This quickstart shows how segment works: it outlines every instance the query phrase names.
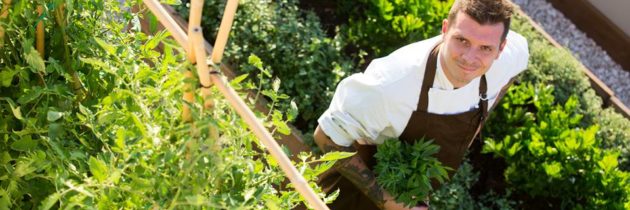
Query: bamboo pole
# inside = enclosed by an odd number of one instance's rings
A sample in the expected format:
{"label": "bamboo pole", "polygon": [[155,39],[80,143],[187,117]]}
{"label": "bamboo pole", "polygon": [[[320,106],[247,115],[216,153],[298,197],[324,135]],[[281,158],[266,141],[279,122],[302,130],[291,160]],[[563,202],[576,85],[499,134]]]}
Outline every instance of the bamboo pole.
{"label": "bamboo pole", "polygon": [[[3,0],[3,5],[2,9],[0,13],[0,21],[4,22],[8,15],[9,9],[11,5],[11,0]],[[0,49],[3,48],[4,44],[4,38],[5,30],[3,26],[1,24],[0,26]]]}
{"label": "bamboo pole", "polygon": [[[36,27],[36,46],[37,50],[40,54],[41,57],[44,58],[44,30],[43,19],[41,19],[38,23]],[[38,16],[42,17],[41,16],[43,13],[43,7],[42,5],[38,5],[37,8]]]}
{"label": "bamboo pole", "polygon": [[[203,0],[193,0],[191,1],[188,30],[189,38],[191,32],[194,27],[200,26],[201,22],[201,17],[203,5]],[[183,100],[191,104],[194,102],[194,97],[195,85],[188,83],[185,86],[185,92],[183,98]],[[191,122],[192,120],[191,111],[189,105],[184,104],[183,108],[182,117],[185,122]],[[188,42],[188,59],[192,64],[196,63],[194,50],[193,46],[193,42]],[[186,79],[191,80],[194,78],[193,74],[191,70],[187,70],[184,74]]]}
{"label": "bamboo pole", "polygon": [[[218,74],[210,74],[207,65],[202,65],[201,70],[198,69],[198,73],[205,72],[209,74],[199,75],[202,85],[209,85],[210,82],[214,83],[222,94],[224,94],[232,106],[234,106],[238,114],[243,117],[254,133],[267,148],[272,156],[276,160],[283,171],[294,185],[296,189],[306,200],[312,207],[318,210],[328,208],[321,199],[319,199],[303,177],[299,173],[271,135],[238,95],[231,87],[227,85],[225,79]],[[144,2],[158,18],[159,21],[173,34],[180,34],[182,37],[176,39],[182,47],[187,47],[189,39],[166,12],[162,6],[155,0],[144,0]],[[195,50],[196,60],[199,61],[203,58],[202,62],[197,62],[198,68],[200,63],[206,63],[205,58],[205,47],[203,44],[203,36],[199,27],[193,34],[196,39],[194,46]],[[222,46],[215,46],[215,49],[219,48],[223,49],[225,44]],[[214,58],[221,58],[222,55]],[[213,50],[213,55],[217,55]],[[210,77],[210,81],[206,80]],[[202,94],[205,94],[202,90]]]}
{"label": "bamboo pole", "polygon": [[221,63],[222,58],[223,54],[227,41],[231,28],[234,18],[238,4],[238,0],[228,0],[220,26],[212,53],[211,57],[213,63],[217,64]]}

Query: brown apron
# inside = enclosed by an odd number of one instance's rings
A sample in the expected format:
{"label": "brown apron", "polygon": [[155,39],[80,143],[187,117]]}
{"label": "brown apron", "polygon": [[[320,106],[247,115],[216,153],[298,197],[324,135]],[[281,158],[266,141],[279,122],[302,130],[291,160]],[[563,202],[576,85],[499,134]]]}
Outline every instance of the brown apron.
{"label": "brown apron", "polygon": [[[459,166],[464,156],[465,152],[471,144],[475,136],[480,130],[487,115],[487,106],[486,93],[487,87],[485,75],[481,76],[479,92],[482,99],[479,102],[479,107],[464,113],[449,115],[440,115],[427,112],[428,102],[428,91],[433,86],[436,70],[437,57],[440,45],[437,45],[432,51],[427,61],[425,72],[417,108],[412,114],[405,129],[399,138],[405,142],[412,143],[421,138],[433,139],[435,144],[440,145],[440,150],[436,157],[446,166],[453,168],[455,170],[449,172],[449,176],[452,176]],[[340,188],[340,194],[333,204],[329,205],[330,209],[378,209],[373,203],[358,190],[354,186],[350,181],[346,179],[337,172],[328,174],[321,178],[319,184],[326,190],[330,192]],[[375,164],[375,160],[373,156],[376,152],[376,146],[372,145],[360,145],[356,143],[352,145],[357,149],[358,153],[371,170]]]}

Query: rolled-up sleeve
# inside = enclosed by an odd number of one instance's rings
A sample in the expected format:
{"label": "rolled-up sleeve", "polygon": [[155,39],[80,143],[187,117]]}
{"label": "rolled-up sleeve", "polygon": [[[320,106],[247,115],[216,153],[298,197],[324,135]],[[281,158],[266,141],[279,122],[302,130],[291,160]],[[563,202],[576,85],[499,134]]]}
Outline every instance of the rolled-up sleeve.
{"label": "rolled-up sleeve", "polygon": [[355,140],[360,139],[371,141],[375,140],[388,124],[385,111],[385,103],[382,90],[377,79],[365,74],[359,73],[351,76],[341,81],[338,86],[329,107],[318,120],[320,128],[337,144],[341,146],[350,146]]}

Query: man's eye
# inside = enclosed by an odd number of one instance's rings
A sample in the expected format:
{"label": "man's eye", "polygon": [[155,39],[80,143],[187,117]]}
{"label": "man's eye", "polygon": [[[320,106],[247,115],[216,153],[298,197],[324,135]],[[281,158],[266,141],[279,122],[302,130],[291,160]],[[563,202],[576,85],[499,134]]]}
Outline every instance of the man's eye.
{"label": "man's eye", "polygon": [[491,52],[492,50],[492,48],[487,46],[482,46],[481,49],[486,52]]}

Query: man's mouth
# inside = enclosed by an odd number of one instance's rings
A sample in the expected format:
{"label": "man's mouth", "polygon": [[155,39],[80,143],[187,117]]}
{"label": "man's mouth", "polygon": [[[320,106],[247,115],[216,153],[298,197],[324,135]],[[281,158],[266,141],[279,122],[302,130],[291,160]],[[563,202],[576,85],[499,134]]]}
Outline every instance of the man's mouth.
{"label": "man's mouth", "polygon": [[459,68],[460,68],[466,72],[472,72],[476,71],[477,68],[476,67],[472,67],[460,64],[457,64]]}

